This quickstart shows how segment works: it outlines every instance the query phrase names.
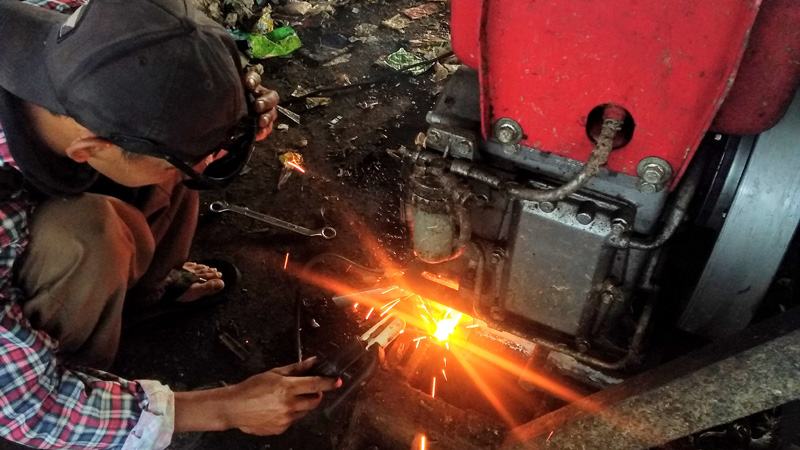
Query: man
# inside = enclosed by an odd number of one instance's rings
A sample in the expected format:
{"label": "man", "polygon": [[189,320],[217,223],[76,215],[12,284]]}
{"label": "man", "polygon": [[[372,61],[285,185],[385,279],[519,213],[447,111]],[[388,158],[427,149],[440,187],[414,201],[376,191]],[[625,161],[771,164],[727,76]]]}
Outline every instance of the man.
{"label": "man", "polygon": [[[112,362],[118,343],[123,305],[139,300],[154,304],[187,305],[219,292],[225,281],[215,268],[190,263],[175,271],[186,260],[196,221],[198,196],[186,186],[209,188],[225,186],[245,165],[256,134],[266,135],[271,128],[278,95],[261,87],[258,79],[247,80],[255,101],[247,101],[234,44],[223,29],[199,13],[185,0],[93,0],[70,16],[11,0],[0,0],[0,193],[0,435],[12,441],[40,448],[89,448],[160,449],[168,446],[173,432],[236,429],[255,434],[278,434],[320,403],[321,393],[338,387],[340,380],[300,376],[310,368],[312,360],[263,373],[235,386],[199,392],[175,393],[153,380],[128,381],[85,367],[104,368]],[[116,192],[127,201],[89,191]],[[177,292],[174,284],[189,279]]]}

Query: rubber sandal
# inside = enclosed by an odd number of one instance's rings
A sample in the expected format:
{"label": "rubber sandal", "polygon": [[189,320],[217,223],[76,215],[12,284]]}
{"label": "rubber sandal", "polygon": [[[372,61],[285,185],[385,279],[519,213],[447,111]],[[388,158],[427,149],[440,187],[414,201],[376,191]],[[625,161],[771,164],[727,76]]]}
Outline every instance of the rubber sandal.
{"label": "rubber sandal", "polygon": [[182,302],[176,301],[195,283],[200,281],[200,277],[189,271],[182,268],[174,269],[180,272],[177,280],[166,287],[160,299],[153,307],[141,312],[125,318],[123,328],[127,329],[159,317],[178,313],[203,309],[222,303],[228,299],[228,294],[233,291],[241,279],[241,272],[233,263],[220,259],[209,259],[196,262],[215,269],[221,273],[225,285],[220,291],[190,302]]}

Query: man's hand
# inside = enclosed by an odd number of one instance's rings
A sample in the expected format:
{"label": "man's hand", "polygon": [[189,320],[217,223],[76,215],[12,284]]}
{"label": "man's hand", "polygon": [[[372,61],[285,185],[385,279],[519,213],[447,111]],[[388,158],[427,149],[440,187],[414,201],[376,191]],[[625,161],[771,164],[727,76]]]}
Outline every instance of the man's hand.
{"label": "man's hand", "polygon": [[260,75],[256,72],[249,72],[245,78],[245,86],[255,95],[255,109],[259,116],[258,125],[260,129],[257,138],[258,141],[262,140],[267,137],[272,130],[274,121],[277,119],[277,112],[276,107],[280,100],[279,95],[274,91],[262,86]]}
{"label": "man's hand", "polygon": [[322,377],[300,376],[311,368],[314,362],[313,357],[300,363],[274,369],[252,377],[239,384],[224,388],[203,391],[175,393],[175,432],[222,430],[236,428],[246,433],[260,435],[268,435],[281,434],[296,420],[304,416],[318,405],[322,398],[322,393],[341,387],[341,380]]}

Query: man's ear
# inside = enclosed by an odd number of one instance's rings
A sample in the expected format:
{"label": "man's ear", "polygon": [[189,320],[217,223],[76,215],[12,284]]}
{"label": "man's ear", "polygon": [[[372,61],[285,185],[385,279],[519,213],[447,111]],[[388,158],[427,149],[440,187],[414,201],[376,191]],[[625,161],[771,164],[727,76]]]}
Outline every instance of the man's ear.
{"label": "man's ear", "polygon": [[109,141],[96,137],[80,137],[69,145],[69,146],[66,150],[66,155],[75,162],[84,163],[93,157],[97,157],[98,153],[113,146]]}

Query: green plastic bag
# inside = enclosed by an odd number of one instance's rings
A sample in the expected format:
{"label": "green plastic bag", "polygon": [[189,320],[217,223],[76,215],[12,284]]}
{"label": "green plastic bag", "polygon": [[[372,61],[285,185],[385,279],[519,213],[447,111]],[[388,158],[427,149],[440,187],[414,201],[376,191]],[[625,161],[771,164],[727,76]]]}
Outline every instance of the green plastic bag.
{"label": "green plastic bag", "polygon": [[302,43],[296,33],[291,27],[285,26],[276,29],[266,35],[251,33],[247,33],[236,30],[229,30],[229,33],[237,40],[248,42],[248,46],[247,55],[253,59],[264,59],[279,56],[288,55],[301,47]]}

